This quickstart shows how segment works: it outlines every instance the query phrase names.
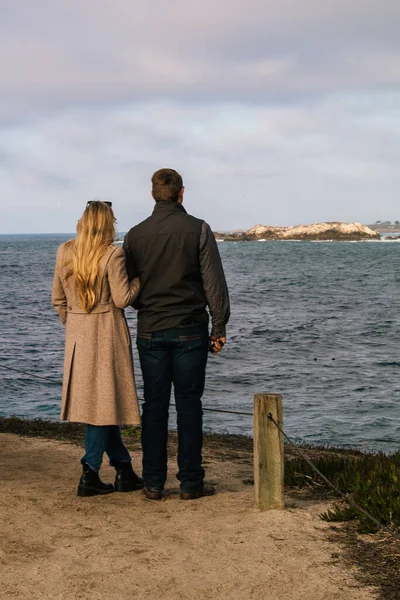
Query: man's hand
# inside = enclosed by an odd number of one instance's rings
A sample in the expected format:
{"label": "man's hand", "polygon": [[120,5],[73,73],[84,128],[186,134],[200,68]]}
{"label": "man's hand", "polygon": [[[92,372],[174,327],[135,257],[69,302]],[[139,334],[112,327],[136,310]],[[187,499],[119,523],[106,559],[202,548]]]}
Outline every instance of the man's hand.
{"label": "man's hand", "polygon": [[215,355],[222,350],[222,349],[226,343],[226,337],[221,337],[211,336],[209,342],[209,351],[214,355]]}

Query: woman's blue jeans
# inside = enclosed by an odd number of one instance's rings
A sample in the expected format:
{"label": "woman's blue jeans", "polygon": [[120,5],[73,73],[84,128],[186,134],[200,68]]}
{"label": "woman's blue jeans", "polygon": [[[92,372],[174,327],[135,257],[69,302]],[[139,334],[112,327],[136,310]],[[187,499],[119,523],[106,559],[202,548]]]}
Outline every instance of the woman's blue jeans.
{"label": "woman's blue jeans", "polygon": [[88,424],[85,437],[85,454],[82,459],[93,471],[98,472],[101,466],[104,452],[106,452],[110,460],[116,460],[122,462],[131,462],[131,458],[129,452],[123,443],[119,426],[112,425],[108,426],[97,426]]}

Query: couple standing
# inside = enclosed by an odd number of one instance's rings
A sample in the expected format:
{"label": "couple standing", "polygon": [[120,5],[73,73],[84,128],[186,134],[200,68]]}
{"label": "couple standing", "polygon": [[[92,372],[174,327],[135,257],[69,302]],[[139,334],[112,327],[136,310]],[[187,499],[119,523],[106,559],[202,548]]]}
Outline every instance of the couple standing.
{"label": "couple standing", "polygon": [[[125,238],[123,249],[114,245],[115,219],[110,202],[90,201],[77,225],[77,237],[59,246],[53,285],[52,301],[66,329],[64,372],[61,419],[86,423],[85,454],[82,459],[83,473],[78,486],[78,496],[89,496],[113,492],[115,486],[101,482],[99,474],[104,451],[116,470],[115,491],[130,491],[144,488],[147,499],[161,500],[167,475],[168,414],[172,384],[175,396],[178,434],[178,476],[182,499],[194,499],[215,493],[215,488],[204,484],[204,470],[202,466],[202,447],[203,437],[201,397],[203,393],[208,352],[219,353],[225,342],[225,328],[229,318],[229,297],[222,265],[215,239],[208,224],[187,214],[182,205],[184,190],[181,176],[173,169],[161,169],[152,176],[152,195],[156,204],[151,216],[128,232]],[[140,419],[133,370],[131,340],[123,309],[131,305],[138,310],[137,344],[144,384],[144,399],[142,421],[143,479],[133,471],[130,454],[121,440],[120,425],[125,424],[140,424]],[[211,336],[209,335],[207,306],[212,318]]]}

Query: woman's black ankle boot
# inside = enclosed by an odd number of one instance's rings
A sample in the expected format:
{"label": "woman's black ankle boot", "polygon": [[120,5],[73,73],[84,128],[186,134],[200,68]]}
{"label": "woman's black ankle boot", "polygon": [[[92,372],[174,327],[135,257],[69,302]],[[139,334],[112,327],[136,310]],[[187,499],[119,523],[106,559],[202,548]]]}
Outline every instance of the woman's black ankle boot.
{"label": "woman's black ankle boot", "polygon": [[133,469],[131,462],[123,462],[113,459],[110,461],[112,466],[116,469],[115,490],[119,492],[127,492],[132,491],[139,490],[143,489],[144,485],[143,479],[136,474]]}
{"label": "woman's black ankle boot", "polygon": [[78,496],[83,497],[87,497],[91,496],[108,494],[114,491],[113,485],[108,483],[104,483],[100,480],[98,472],[93,471],[85,462],[81,461],[83,467],[83,471],[78,487]]}

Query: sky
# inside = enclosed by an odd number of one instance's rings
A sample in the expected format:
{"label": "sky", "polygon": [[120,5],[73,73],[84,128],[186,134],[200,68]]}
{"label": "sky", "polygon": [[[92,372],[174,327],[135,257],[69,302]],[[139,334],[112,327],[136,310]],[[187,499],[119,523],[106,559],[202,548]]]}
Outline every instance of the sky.
{"label": "sky", "polygon": [[184,177],[186,210],[210,223],[214,231],[247,228],[257,225],[292,225],[322,221],[371,222],[400,219],[398,192],[400,188],[400,2],[396,0],[269,0],[147,0],[143,2],[127,0],[0,0],[0,233],[50,233],[74,231],[88,199],[112,200],[121,233],[149,215],[153,208],[150,179],[153,172],[162,167],[176,168]]}

